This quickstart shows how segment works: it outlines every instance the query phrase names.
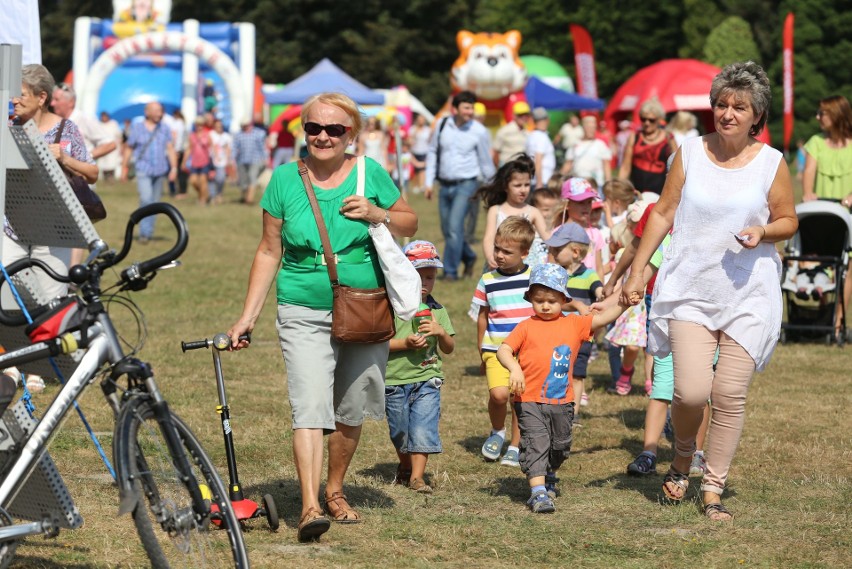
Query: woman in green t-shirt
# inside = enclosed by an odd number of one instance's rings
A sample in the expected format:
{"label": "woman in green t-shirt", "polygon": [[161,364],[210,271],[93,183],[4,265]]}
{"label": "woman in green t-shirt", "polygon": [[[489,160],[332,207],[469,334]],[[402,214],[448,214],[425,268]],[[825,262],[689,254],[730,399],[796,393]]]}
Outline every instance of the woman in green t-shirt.
{"label": "woman in green t-shirt", "polygon": [[[823,134],[814,135],[805,145],[806,159],[803,177],[803,201],[810,201],[818,199],[828,199],[838,201],[847,208],[852,208],[852,107],[845,97],[837,95],[820,100],[816,116]],[[841,325],[842,308],[848,307],[852,293],[852,279],[846,279],[843,293],[844,299],[843,306],[838,308],[835,320],[835,331],[839,332]],[[848,269],[852,272],[852,259]]]}
{"label": "woman in green t-shirt", "polygon": [[[241,317],[228,332],[235,350],[249,346],[238,337],[253,330],[273,279],[277,279],[278,334],[287,370],[289,397],[292,409],[294,457],[302,496],[302,508],[297,535],[300,541],[317,540],[331,525],[323,513],[318,499],[323,461],[323,434],[329,434],[328,448],[329,460],[324,506],[332,520],[342,523],[359,523],[362,517],[349,505],[343,492],[343,480],[358,443],[364,418],[384,419],[384,378],[389,344],[343,344],[331,339],[332,295],[317,225],[295,162],[277,167],[260,203],[263,210],[263,232],[250,272],[248,289]],[[338,263],[340,283],[359,288],[374,288],[385,283],[368,230],[369,223],[385,223],[396,236],[413,236],[417,228],[417,216],[402,198],[384,168],[369,158],[365,160],[366,182],[364,196],[356,195],[356,157],[346,154],[346,148],[358,136],[363,122],[357,106],[349,97],[334,92],[311,97],[302,107],[301,118],[309,154],[305,161]]]}

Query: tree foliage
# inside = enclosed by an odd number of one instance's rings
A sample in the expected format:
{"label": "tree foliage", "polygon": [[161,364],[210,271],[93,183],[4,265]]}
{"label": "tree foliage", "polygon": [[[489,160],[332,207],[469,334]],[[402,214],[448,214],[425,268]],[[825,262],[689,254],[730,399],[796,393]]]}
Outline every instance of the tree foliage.
{"label": "tree foliage", "polygon": [[749,24],[739,16],[730,16],[724,20],[710,32],[705,41],[704,50],[704,60],[709,63],[721,67],[734,62],[751,60],[760,63],[760,55]]}
{"label": "tree foliage", "polygon": [[[449,93],[449,70],[458,53],[455,40],[458,30],[503,32],[515,28],[523,33],[521,55],[543,55],[558,61],[573,78],[574,72],[572,39],[567,28],[572,22],[587,27],[595,43],[599,96],[607,98],[638,69],[665,58],[689,57],[723,63],[748,57],[763,63],[774,86],[769,126],[775,141],[780,140],[782,55],[781,38],[784,17],[788,11],[796,12],[796,136],[805,138],[817,130],[813,115],[818,99],[833,94],[852,95],[852,22],[852,0],[662,0],[654,4],[605,0],[363,0],[173,0],[172,21],[194,18],[205,21],[254,22],[257,32],[257,72],[266,83],[286,83],[303,74],[325,56],[369,87],[387,87],[404,84],[433,111],[442,105]],[[111,2],[104,0],[40,0],[44,62],[60,80],[70,70],[74,19],[80,15],[111,18]]]}

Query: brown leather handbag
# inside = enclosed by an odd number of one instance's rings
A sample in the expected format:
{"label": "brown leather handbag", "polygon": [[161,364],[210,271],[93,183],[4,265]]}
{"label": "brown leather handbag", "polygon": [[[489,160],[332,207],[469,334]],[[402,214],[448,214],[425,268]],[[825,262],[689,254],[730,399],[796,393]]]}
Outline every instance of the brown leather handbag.
{"label": "brown leather handbag", "polygon": [[298,170],[303,182],[318,227],[333,294],[332,321],[331,337],[340,342],[373,344],[390,340],[395,334],[394,321],[389,299],[385,288],[363,289],[355,288],[340,284],[338,276],[336,259],[331,246],[326,226],[322,217],[306,166],[301,159],[298,163]]}

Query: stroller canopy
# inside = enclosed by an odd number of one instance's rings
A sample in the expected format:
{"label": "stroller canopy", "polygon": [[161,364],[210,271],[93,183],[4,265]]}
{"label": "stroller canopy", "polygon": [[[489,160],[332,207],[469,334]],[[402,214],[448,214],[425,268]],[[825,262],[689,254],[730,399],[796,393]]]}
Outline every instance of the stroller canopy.
{"label": "stroller canopy", "polygon": [[835,202],[817,200],[798,204],[795,208],[799,223],[798,231],[791,241],[789,249],[793,252],[799,254],[841,257],[852,248],[852,217],[846,208]]}

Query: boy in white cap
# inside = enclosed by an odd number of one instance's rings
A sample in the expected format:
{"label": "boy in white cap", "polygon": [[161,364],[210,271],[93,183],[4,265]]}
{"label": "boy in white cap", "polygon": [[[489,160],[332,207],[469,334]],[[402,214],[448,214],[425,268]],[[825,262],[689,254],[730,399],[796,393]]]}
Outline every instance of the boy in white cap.
{"label": "boy in white cap", "polygon": [[621,304],[609,307],[597,314],[577,315],[563,315],[562,306],[571,300],[567,290],[568,272],[557,264],[543,264],[533,268],[530,277],[530,285],[525,297],[532,305],[536,315],[519,323],[497,350],[497,358],[510,373],[510,388],[515,396],[514,405],[521,432],[520,462],[522,470],[527,476],[531,490],[531,496],[527,503],[533,513],[549,513],[555,511],[556,483],[556,472],[569,455],[572,441],[572,426],[574,413],[573,368],[581,344],[593,331],[614,321],[628,307]]}
{"label": "boy in white cap", "polygon": [[402,250],[420,274],[422,285],[421,308],[410,322],[395,318],[396,333],[389,343],[390,354],[388,360],[385,383],[386,413],[390,436],[400,461],[394,483],[402,484],[419,493],[432,493],[432,488],[424,482],[424,476],[428,455],[443,452],[438,428],[440,412],[440,388],[443,382],[441,352],[448,354],[454,350],[454,331],[447,310],[431,296],[438,272],[443,266],[435,246],[428,241],[418,240],[407,244]]}

